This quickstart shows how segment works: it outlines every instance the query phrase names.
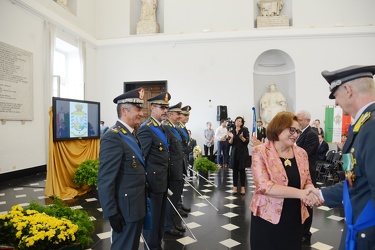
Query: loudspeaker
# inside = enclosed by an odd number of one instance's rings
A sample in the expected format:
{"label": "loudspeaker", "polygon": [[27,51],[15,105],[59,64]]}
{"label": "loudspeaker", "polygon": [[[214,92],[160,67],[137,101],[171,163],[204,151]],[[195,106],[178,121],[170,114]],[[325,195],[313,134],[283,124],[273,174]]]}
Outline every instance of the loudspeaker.
{"label": "loudspeaker", "polygon": [[223,119],[227,119],[228,118],[227,111],[227,106],[217,106],[217,121],[219,121]]}

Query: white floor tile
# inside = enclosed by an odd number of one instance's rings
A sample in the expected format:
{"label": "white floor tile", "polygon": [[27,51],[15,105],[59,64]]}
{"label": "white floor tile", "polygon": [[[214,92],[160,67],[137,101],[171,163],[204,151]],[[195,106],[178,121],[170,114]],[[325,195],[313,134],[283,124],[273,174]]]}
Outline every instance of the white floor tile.
{"label": "white floor tile", "polygon": [[198,216],[204,215],[205,213],[198,211],[193,212],[189,213],[189,214],[197,217]]}
{"label": "white floor tile", "polygon": [[340,221],[344,219],[344,217],[337,216],[333,215],[330,216],[326,218],[334,220],[336,221]]}
{"label": "white floor tile", "polygon": [[235,230],[235,229],[239,228],[239,227],[230,223],[222,226],[221,227],[229,231]]}
{"label": "white floor tile", "polygon": [[198,203],[193,205],[196,205],[194,206],[202,207],[209,206],[207,204],[203,203]]}
{"label": "white floor tile", "polygon": [[332,209],[326,206],[320,206],[316,208],[321,210],[328,211]]}
{"label": "white floor tile", "polygon": [[329,245],[319,242],[313,244],[312,243],[311,248],[321,250],[328,250],[333,249],[333,247]]}
{"label": "white floor tile", "polygon": [[186,226],[191,229],[197,228],[202,226],[201,225],[197,223],[193,222],[189,222],[191,223],[187,223]]}
{"label": "white floor tile", "polygon": [[219,243],[229,248],[231,248],[235,246],[242,244],[236,241],[231,239],[228,239],[220,242]]}
{"label": "white floor tile", "polygon": [[227,204],[223,206],[226,206],[224,207],[233,208],[238,207],[238,205],[234,204]]}
{"label": "white floor tile", "polygon": [[238,214],[230,212],[223,214],[225,216],[229,218],[232,218],[238,216]]}
{"label": "white floor tile", "polygon": [[98,234],[96,235],[101,239],[106,239],[111,237],[111,231],[107,231],[109,232],[106,232]]}
{"label": "white floor tile", "polygon": [[184,238],[177,239],[177,241],[184,245],[186,245],[196,242],[196,240],[188,236],[186,237],[182,237]]}

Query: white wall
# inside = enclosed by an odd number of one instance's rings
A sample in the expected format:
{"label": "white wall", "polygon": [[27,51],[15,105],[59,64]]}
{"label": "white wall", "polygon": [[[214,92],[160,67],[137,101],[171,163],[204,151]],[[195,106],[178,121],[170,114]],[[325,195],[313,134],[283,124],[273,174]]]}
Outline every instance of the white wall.
{"label": "white wall", "polygon": [[[11,0],[17,3],[13,5],[10,0],[2,0],[0,4],[0,41],[10,44],[33,53],[34,107],[34,120],[22,124],[16,121],[7,121],[5,125],[0,125],[0,173],[42,165],[47,163],[48,111],[45,107],[51,100],[45,100],[43,20],[47,19],[66,31],[86,41],[86,82],[85,93],[86,99],[101,102],[101,116],[109,126],[117,120],[113,98],[123,92],[123,82],[134,81],[167,80],[172,105],[180,101],[193,107],[188,127],[201,146],[206,121],[211,121],[217,129],[216,110],[218,105],[228,105],[228,115],[233,118],[244,114],[247,127],[251,127],[252,116],[251,111],[254,101],[254,64],[260,54],[268,50],[275,49],[281,50],[288,54],[294,62],[296,83],[295,110],[306,109],[311,111],[313,119],[317,118],[324,121],[324,105],[333,103],[328,97],[328,85],[320,75],[324,69],[333,70],[353,64],[374,64],[375,52],[373,48],[375,43],[375,16],[371,12],[375,6],[375,1],[369,0],[358,1],[350,0],[315,1],[310,3],[293,1],[293,27],[272,29],[268,28],[258,29],[254,28],[256,1],[248,0],[231,1],[227,0],[188,1],[176,0],[165,0],[161,2],[164,33],[151,36],[130,36],[137,15],[132,12],[129,1],[77,0],[77,16],[72,16],[51,0]],[[334,27],[340,22],[346,27]],[[211,28],[212,32],[201,32],[207,28]],[[309,27],[329,27],[318,29]]]}
{"label": "white wall", "polygon": [[47,127],[45,117],[48,113],[44,108],[44,96],[43,87],[44,83],[43,66],[43,21],[39,18],[16,6],[7,1],[0,1],[0,15],[3,20],[8,20],[0,22],[0,41],[33,53],[33,99],[34,121],[26,121],[23,126],[20,121],[6,121],[5,125],[0,125],[0,173],[31,167],[42,165],[46,163],[46,134]]}
{"label": "white wall", "polygon": [[373,64],[375,53],[371,48],[375,41],[374,31],[371,27],[372,36],[367,36],[362,34],[345,36],[332,30],[322,29],[312,34],[306,35],[304,30],[289,32],[288,38],[281,34],[268,38],[270,31],[266,32],[261,35],[256,31],[249,32],[240,39],[235,37],[223,39],[210,40],[202,35],[199,39],[187,41],[174,40],[157,43],[141,44],[136,42],[122,46],[109,46],[98,48],[97,59],[97,73],[99,82],[107,82],[113,87],[103,90],[100,98],[104,118],[109,125],[115,122],[115,105],[110,101],[123,91],[123,81],[146,81],[164,79],[168,80],[168,91],[172,94],[171,105],[180,101],[193,107],[188,127],[201,146],[206,121],[211,121],[215,129],[219,124],[216,120],[216,105],[226,105],[228,109],[228,114],[232,119],[239,115],[244,115],[247,122],[247,126],[251,127],[252,114],[251,109],[254,101],[253,84],[253,71],[254,63],[259,55],[270,48],[282,50],[290,55],[296,66],[296,94],[295,98],[296,108],[295,112],[301,109],[307,109],[312,113],[312,117],[324,121],[324,105],[332,105],[333,101],[328,99],[328,85],[320,74],[324,69],[333,70],[353,64]]}

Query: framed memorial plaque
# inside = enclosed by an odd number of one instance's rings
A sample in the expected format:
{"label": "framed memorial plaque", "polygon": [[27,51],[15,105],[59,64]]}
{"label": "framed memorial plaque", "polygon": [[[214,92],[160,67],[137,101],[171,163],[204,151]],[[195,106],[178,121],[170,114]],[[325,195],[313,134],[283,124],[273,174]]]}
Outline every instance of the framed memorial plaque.
{"label": "framed memorial plaque", "polygon": [[29,52],[2,42],[0,42],[0,120],[33,120],[33,54]]}

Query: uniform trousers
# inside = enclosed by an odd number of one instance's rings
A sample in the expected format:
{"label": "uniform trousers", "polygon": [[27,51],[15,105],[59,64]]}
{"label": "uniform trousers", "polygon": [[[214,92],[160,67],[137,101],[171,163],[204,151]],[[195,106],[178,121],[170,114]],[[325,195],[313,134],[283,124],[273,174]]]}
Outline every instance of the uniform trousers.
{"label": "uniform trousers", "polygon": [[112,243],[111,246],[111,250],[138,250],[140,241],[140,238],[142,230],[144,219],[142,218],[142,219],[137,221],[131,222],[126,222],[126,224],[123,228],[123,231],[120,233],[116,233],[116,232],[112,230],[112,235],[111,239]]}
{"label": "uniform trousers", "polygon": [[[148,246],[150,250],[158,250],[162,249],[161,245],[162,243],[162,239],[164,234],[165,218],[166,214],[167,192],[160,193],[156,193],[150,192],[149,195],[151,208],[152,220],[152,230],[143,230],[143,235]],[[146,245],[144,249],[147,249]]]}
{"label": "uniform trousers", "polygon": [[[183,187],[183,180],[170,180],[170,185],[169,189],[173,192],[173,196],[169,196],[169,198],[175,208],[178,210],[179,208]],[[174,227],[174,223],[179,223],[181,220],[179,216],[177,214],[175,210],[172,206],[168,200],[166,208],[166,213],[165,232],[172,230]]]}

